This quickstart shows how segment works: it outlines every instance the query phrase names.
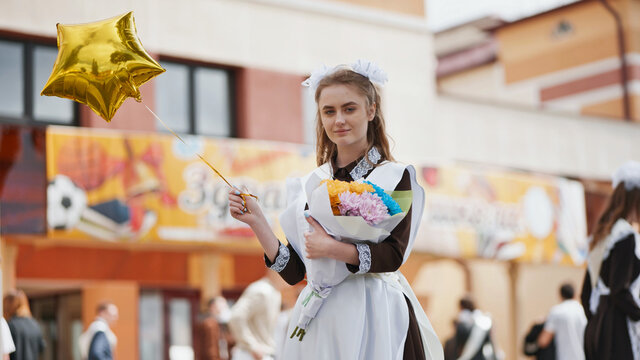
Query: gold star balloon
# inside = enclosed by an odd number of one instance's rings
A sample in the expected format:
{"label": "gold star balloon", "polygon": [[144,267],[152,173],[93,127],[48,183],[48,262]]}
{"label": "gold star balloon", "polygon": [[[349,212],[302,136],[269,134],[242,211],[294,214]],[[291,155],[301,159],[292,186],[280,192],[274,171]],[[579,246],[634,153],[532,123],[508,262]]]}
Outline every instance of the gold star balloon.
{"label": "gold star balloon", "polygon": [[139,86],[152,78],[165,71],[144,49],[137,36],[133,12],[109,19],[86,24],[70,25],[57,24],[57,42],[59,51],[50,77],[40,95],[55,96],[71,99],[87,105],[102,118],[109,122],[127,97],[134,97],[138,102],[142,101]]}

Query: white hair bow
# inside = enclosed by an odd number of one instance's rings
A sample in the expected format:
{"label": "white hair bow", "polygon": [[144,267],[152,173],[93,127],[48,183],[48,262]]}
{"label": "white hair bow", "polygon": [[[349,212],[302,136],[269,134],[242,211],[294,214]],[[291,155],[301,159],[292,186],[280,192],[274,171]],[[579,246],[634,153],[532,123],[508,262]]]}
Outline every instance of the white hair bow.
{"label": "white hair bow", "polygon": [[322,79],[340,69],[346,68],[368,78],[373,83],[377,85],[382,86],[388,81],[388,77],[385,71],[380,68],[376,63],[368,60],[360,59],[349,65],[340,65],[333,67],[329,67],[324,65],[312,72],[309,78],[302,82],[302,85],[309,88],[314,91]]}
{"label": "white hair bow", "polygon": [[640,188],[640,162],[634,161],[627,161],[615,171],[612,177],[612,184],[614,189],[622,182],[625,184],[625,188],[628,192],[634,188]]}

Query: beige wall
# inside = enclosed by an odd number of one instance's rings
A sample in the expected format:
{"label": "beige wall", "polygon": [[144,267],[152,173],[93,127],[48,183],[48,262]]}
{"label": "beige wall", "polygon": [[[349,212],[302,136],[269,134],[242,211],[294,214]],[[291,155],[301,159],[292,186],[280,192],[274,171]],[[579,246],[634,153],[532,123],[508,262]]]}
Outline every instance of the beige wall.
{"label": "beige wall", "polygon": [[200,295],[203,306],[210,298],[221,295],[221,292],[224,287],[232,287],[234,283],[232,271],[233,271],[233,263],[225,260],[230,259],[230,255],[226,255],[214,252],[203,252],[199,253],[193,253],[189,255],[189,285],[200,290]]}
{"label": "beige wall", "polygon": [[[610,117],[613,120],[623,121],[623,103],[622,96],[614,99],[592,104],[582,107],[581,114],[586,115]],[[640,95],[630,94],[630,110],[631,116],[634,122],[640,122]]]}
{"label": "beige wall", "polygon": [[425,16],[425,0],[396,0],[392,1],[384,0],[332,0],[355,5],[364,6],[395,12],[423,17]]}
{"label": "beige wall", "polygon": [[17,247],[16,245],[8,243],[5,238],[0,237],[0,251],[2,271],[2,292],[3,296],[8,291],[16,289],[16,269]]}
{"label": "beige wall", "polygon": [[105,281],[85,284],[82,288],[82,319],[85,330],[96,316],[95,310],[98,304],[104,301],[109,301],[115,304],[119,310],[119,320],[111,327],[118,340],[114,358],[121,360],[133,360],[138,358],[138,303],[139,289],[138,284],[134,282],[116,281]]}
{"label": "beige wall", "polygon": [[640,2],[633,0],[618,0],[615,4],[615,8],[621,15],[625,30],[627,52],[636,52],[640,51]]}
{"label": "beige wall", "polygon": [[539,92],[537,87],[529,85],[525,86],[511,85],[507,87],[504,82],[504,66],[500,63],[494,62],[447,76],[438,79],[438,89],[441,93],[479,101],[485,101],[491,103],[499,103],[531,107],[537,105],[539,101]]}
{"label": "beige wall", "polygon": [[435,159],[446,158],[524,169],[552,174],[571,175],[588,178],[609,179],[614,170],[621,164],[630,159],[640,159],[640,146],[637,146],[637,140],[640,136],[640,128],[637,124],[606,119],[570,116],[549,112],[543,112],[525,108],[499,106],[485,103],[464,101],[442,95],[435,104],[432,116],[425,117],[426,126],[430,130],[423,134],[418,153]]}
{"label": "beige wall", "polygon": [[[439,79],[438,88],[444,94],[453,95],[466,99],[528,108],[534,111],[545,109],[556,113],[608,118],[617,120],[624,119],[617,29],[612,16],[600,2],[582,2],[504,26],[495,32],[500,45],[497,62],[464,71]],[[610,2],[622,17],[625,29],[628,87],[631,98],[631,118],[636,122],[640,121],[640,116],[637,110],[638,76],[640,57],[636,51],[640,37],[640,7],[636,1],[621,0]],[[562,21],[567,21],[572,27],[572,32],[559,36],[553,35],[554,28]]]}
{"label": "beige wall", "polygon": [[[573,67],[618,55],[616,30],[613,18],[599,2],[584,2],[584,3],[553,12],[498,29],[496,35],[500,43],[499,60],[505,66],[505,79],[507,83],[520,81],[552,72]],[[563,20],[569,22],[573,28],[573,32],[563,37],[554,37],[552,33],[557,24]]]}
{"label": "beige wall", "polygon": [[621,121],[623,117],[623,100],[621,96],[617,98],[613,99],[583,106],[580,111],[582,115],[587,115],[607,117]]}

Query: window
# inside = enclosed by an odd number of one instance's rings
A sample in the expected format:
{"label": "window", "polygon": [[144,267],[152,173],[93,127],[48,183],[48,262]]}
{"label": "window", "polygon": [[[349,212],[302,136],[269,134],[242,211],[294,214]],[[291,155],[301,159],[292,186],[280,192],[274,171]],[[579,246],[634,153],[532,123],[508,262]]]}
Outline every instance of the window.
{"label": "window", "polygon": [[76,104],[71,100],[46,96],[41,96],[40,93],[51,73],[58,52],[56,46],[0,39],[0,121],[24,124],[61,124],[74,125],[76,121]]}
{"label": "window", "polygon": [[24,93],[23,48],[22,44],[3,41],[0,41],[0,116],[6,116],[18,118],[24,116]]}
{"label": "window", "polygon": [[[158,115],[170,128],[179,133],[193,134],[222,137],[229,137],[234,136],[234,114],[233,77],[230,71],[223,69],[174,62],[162,61],[161,64],[167,71],[156,78],[156,107]],[[158,131],[167,131],[162,124],[158,122],[157,127]]]}
{"label": "window", "polygon": [[69,123],[73,120],[73,103],[69,100],[56,97],[46,96],[41,96],[40,93],[50,76],[58,53],[57,48],[53,47],[37,46],[33,46],[33,85],[31,88],[33,103],[33,117],[37,120],[43,120],[51,122],[64,124]]}
{"label": "window", "polygon": [[161,291],[141,291],[139,299],[139,358],[142,360],[155,360],[164,358],[164,340],[165,334],[164,324],[163,297]]}
{"label": "window", "polygon": [[567,37],[567,36],[572,34],[573,32],[573,25],[568,21],[564,19],[557,23],[552,32],[552,36],[557,39]]}
{"label": "window", "polygon": [[194,338],[200,295],[198,291],[190,290],[177,290],[145,289],[140,292],[139,303],[139,360],[192,360],[196,358],[195,351],[204,352],[204,349],[194,349],[194,346],[202,345],[198,342],[194,343]]}
{"label": "window", "polygon": [[185,359],[194,359],[194,355],[192,333],[193,322],[192,321],[192,304],[190,299],[182,298],[171,298],[168,303],[170,320],[169,329],[169,358],[172,360]]}

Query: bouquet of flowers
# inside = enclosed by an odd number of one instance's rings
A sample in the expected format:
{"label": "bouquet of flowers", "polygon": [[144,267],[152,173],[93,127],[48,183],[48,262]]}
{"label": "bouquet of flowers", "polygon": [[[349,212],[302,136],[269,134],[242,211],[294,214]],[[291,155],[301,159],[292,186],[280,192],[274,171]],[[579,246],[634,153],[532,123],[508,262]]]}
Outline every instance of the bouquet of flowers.
{"label": "bouquet of flowers", "polygon": [[[377,185],[367,181],[359,181],[347,182],[336,180],[326,180],[314,179],[307,182],[305,191],[309,208],[309,213],[331,236],[340,241],[354,243],[366,242],[377,243],[387,238],[404,217],[411,206],[412,196],[412,191],[386,191]],[[307,278],[312,290],[303,301],[303,307],[296,329],[290,338],[297,336],[302,340],[309,322],[313,319],[319,310],[324,300],[331,292],[331,288],[344,280],[350,273],[343,262],[327,258],[319,259],[305,259]]]}
{"label": "bouquet of flowers", "polygon": [[[355,181],[351,182],[347,182],[338,180],[322,180],[320,185],[326,184],[327,191],[333,215],[340,216],[358,216],[369,225],[376,228],[389,228],[383,224],[391,222],[396,224],[392,228],[404,217],[400,215],[404,212],[398,202],[401,201],[405,207],[410,206],[410,191],[396,192],[389,193],[378,186],[368,181],[359,182]],[[324,200],[324,192],[322,189],[318,194],[318,202],[314,201],[314,205],[321,205],[315,212],[321,215],[327,215],[322,203],[327,203]],[[408,195],[409,203],[406,203],[407,197],[402,195]],[[337,218],[336,221],[341,223],[341,218]]]}

